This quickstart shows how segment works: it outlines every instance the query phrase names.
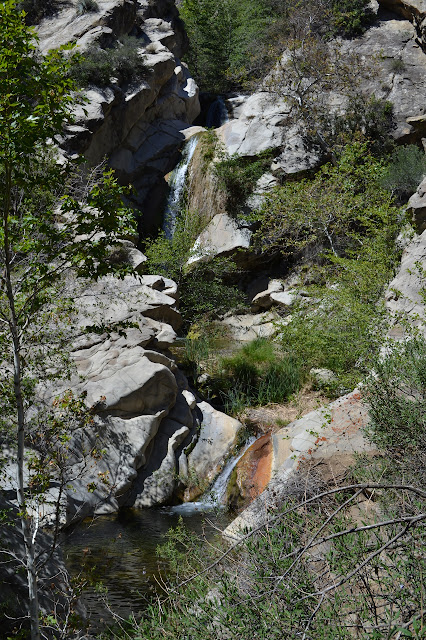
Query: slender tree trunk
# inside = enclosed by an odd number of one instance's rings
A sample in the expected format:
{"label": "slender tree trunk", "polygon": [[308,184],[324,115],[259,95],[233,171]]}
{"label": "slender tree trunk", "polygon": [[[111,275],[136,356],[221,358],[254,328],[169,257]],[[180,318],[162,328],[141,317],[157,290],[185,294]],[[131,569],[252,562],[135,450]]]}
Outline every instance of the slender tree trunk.
{"label": "slender tree trunk", "polygon": [[27,572],[30,623],[31,627],[31,640],[40,640],[38,590],[35,551],[35,541],[37,529],[32,530],[30,517],[27,512],[24,478],[25,423],[25,416],[22,385],[21,349],[19,333],[11,274],[11,252],[9,232],[9,214],[11,206],[11,167],[6,165],[6,196],[3,214],[4,250],[5,263],[4,268],[4,279],[10,314],[9,325],[12,341],[14,368],[14,392],[17,414],[17,500],[19,508],[19,514],[25,549],[25,561]]}

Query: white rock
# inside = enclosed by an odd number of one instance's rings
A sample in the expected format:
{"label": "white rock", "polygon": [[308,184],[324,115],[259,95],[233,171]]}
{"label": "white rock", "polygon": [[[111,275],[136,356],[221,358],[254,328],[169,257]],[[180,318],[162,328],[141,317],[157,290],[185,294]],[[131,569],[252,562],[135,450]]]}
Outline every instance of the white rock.
{"label": "white rock", "polygon": [[187,390],[182,390],[182,394],[187,402],[191,410],[196,408],[196,399],[194,395],[194,394]]}

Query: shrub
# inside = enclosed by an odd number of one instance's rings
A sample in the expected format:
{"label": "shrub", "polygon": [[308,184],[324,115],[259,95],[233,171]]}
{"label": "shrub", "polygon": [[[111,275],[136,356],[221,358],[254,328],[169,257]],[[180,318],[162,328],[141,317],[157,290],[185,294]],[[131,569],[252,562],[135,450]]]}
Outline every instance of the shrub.
{"label": "shrub", "polygon": [[22,0],[17,3],[17,11],[25,11],[25,24],[32,25],[38,24],[44,17],[54,15],[61,9],[61,0]]}
{"label": "shrub", "polygon": [[330,26],[331,36],[339,35],[345,38],[351,38],[361,35],[372,22],[374,18],[374,14],[371,8],[371,4],[369,0],[332,0],[330,15]]}
{"label": "shrub", "polygon": [[286,255],[300,258],[304,254],[312,261],[316,260],[322,261],[325,250],[336,256],[343,256],[353,249],[362,248],[365,238],[376,234],[380,227],[387,235],[394,230],[398,211],[393,205],[393,198],[379,183],[385,171],[385,164],[368,153],[368,144],[353,144],[345,147],[336,166],[329,164],[322,167],[312,179],[306,178],[297,182],[288,182],[267,195],[258,214],[260,228],[257,234],[257,245],[264,249],[277,249]]}
{"label": "shrub", "polygon": [[426,154],[415,145],[399,146],[393,153],[391,162],[382,178],[382,185],[397,195],[400,200],[406,200],[414,193],[418,185],[426,173]]}
{"label": "shrub", "polygon": [[404,71],[406,67],[404,61],[400,58],[394,58],[391,63],[391,70],[395,73],[400,73]]}
{"label": "shrub", "polygon": [[394,236],[396,232],[396,227],[388,235],[379,227],[375,236],[364,240],[363,250],[344,258],[330,257],[331,263],[325,267],[324,284],[303,287],[310,297],[303,298],[292,314],[292,321],[281,330],[282,347],[285,352],[292,354],[305,364],[306,371],[313,367],[328,368],[336,374],[337,381],[333,388],[337,396],[345,391],[353,389],[370,371],[372,360],[380,349],[387,329],[388,318],[384,304],[380,299],[384,288],[392,277],[400,255],[394,248]]}
{"label": "shrub", "polygon": [[265,338],[259,338],[244,346],[234,355],[221,360],[219,366],[221,373],[218,377],[217,383],[219,393],[222,397],[225,405],[230,412],[235,413],[249,405],[253,406],[284,402],[295,392],[299,389],[302,377],[300,365],[295,359],[276,352],[273,343]]}
{"label": "shrub", "polygon": [[256,159],[236,155],[228,156],[224,152],[220,161],[214,165],[214,172],[219,181],[219,185],[223,188],[227,196],[227,208],[228,212],[234,215],[238,215],[248,198],[252,194],[258,180],[270,167],[273,155],[272,152],[267,150],[259,154]]}
{"label": "shrub", "polygon": [[[376,492],[369,490],[369,510],[363,508],[359,492],[324,486],[318,476],[298,474],[275,499],[270,493],[268,505],[254,521],[254,529],[227,543],[208,544],[185,531],[181,525],[170,533],[167,545],[159,550],[160,556],[169,562],[174,571],[162,597],[156,597],[137,625],[135,621],[122,637],[136,639],[189,638],[193,640],[224,640],[230,638],[245,640],[297,640],[301,638],[320,640],[348,640],[354,637],[354,625],[361,639],[394,640],[404,637],[424,639],[424,547],[424,516],[418,496],[404,492],[399,515],[403,524],[396,518],[387,525],[381,525],[368,514],[376,511]],[[315,497],[331,488],[330,495]],[[412,526],[403,527],[412,518]],[[387,520],[383,513],[377,520]]]}
{"label": "shrub", "polygon": [[365,395],[370,407],[370,417],[369,434],[373,441],[383,448],[398,448],[405,452],[416,449],[426,452],[426,341],[423,336],[417,336],[401,344],[393,344],[386,355],[375,363],[375,375],[368,380],[365,389]]}
{"label": "shrub", "polygon": [[113,48],[103,49],[94,44],[89,47],[83,56],[81,56],[71,70],[71,75],[79,87],[86,87],[93,84],[101,87],[106,86],[110,83],[111,77],[117,77],[120,82],[127,83],[139,80],[147,76],[148,71],[144,64],[144,60],[139,51],[141,42],[137,37],[125,36]]}

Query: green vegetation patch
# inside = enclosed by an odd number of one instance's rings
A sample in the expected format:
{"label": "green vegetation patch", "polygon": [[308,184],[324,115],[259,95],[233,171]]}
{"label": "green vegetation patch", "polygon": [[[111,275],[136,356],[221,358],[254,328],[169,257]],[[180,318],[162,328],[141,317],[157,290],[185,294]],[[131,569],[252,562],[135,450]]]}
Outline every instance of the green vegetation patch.
{"label": "green vegetation patch", "polygon": [[392,154],[391,161],[382,177],[382,185],[397,196],[401,201],[405,201],[416,191],[417,187],[426,173],[426,156],[423,150],[414,145],[409,145],[396,148]]}
{"label": "green vegetation patch", "polygon": [[394,343],[389,346],[383,357],[375,362],[374,371],[374,376],[369,378],[364,392],[370,406],[370,416],[369,433],[371,438],[381,447],[387,449],[393,448],[403,451],[405,455],[410,451],[421,451],[426,455],[426,341],[423,336],[418,335],[400,344]]}
{"label": "green vegetation patch", "polygon": [[256,158],[244,157],[234,154],[230,156],[222,152],[220,161],[214,164],[214,173],[218,179],[219,184],[226,193],[227,197],[227,208],[228,212],[234,215],[238,215],[241,211],[246,201],[253,192],[257,182],[260,178],[270,167],[273,156],[273,151],[267,150],[260,153]]}
{"label": "green vegetation patch", "polygon": [[149,273],[162,275],[171,278],[178,284],[180,297],[179,309],[184,319],[186,329],[192,323],[203,317],[215,317],[237,307],[244,307],[245,303],[244,295],[234,283],[238,274],[237,266],[230,259],[220,257],[213,259],[198,261],[194,264],[188,265],[188,259],[199,254],[194,248],[195,241],[202,229],[201,222],[196,212],[183,211],[179,218],[172,238],[167,238],[163,232],[156,239],[147,242],[144,251],[148,259],[147,268]]}
{"label": "green vegetation patch", "polygon": [[294,393],[299,390],[302,379],[302,370],[299,362],[292,356],[288,356],[278,351],[276,345],[270,340],[266,338],[258,338],[239,349],[234,355],[221,359],[218,364],[219,373],[215,381],[218,393],[222,398],[228,412],[236,414],[248,406],[257,406],[284,402]]}
{"label": "green vegetation patch", "polygon": [[103,49],[95,44],[91,45],[84,54],[77,61],[71,69],[70,75],[79,87],[86,87],[92,85],[103,87],[109,85],[112,77],[116,77],[121,83],[128,83],[146,78],[148,74],[143,57],[140,52],[141,41],[137,38],[132,36],[123,36],[113,48]]}
{"label": "green vegetation patch", "polygon": [[304,363],[306,371],[313,367],[324,367],[333,371],[338,379],[334,392],[339,394],[342,390],[353,388],[368,371],[370,358],[379,348],[385,332],[387,319],[384,305],[378,301],[385,286],[392,277],[400,256],[395,247],[395,238],[404,221],[400,211],[394,204],[392,195],[380,185],[387,170],[385,163],[370,155],[366,144],[356,144],[345,148],[337,166],[330,164],[323,167],[313,178],[285,184],[267,196],[259,216],[258,246],[262,249],[280,251],[291,261],[296,261],[302,265],[301,278],[303,282],[305,268],[307,280],[316,284],[301,285],[302,295],[292,314],[292,321],[281,329],[282,349]]}

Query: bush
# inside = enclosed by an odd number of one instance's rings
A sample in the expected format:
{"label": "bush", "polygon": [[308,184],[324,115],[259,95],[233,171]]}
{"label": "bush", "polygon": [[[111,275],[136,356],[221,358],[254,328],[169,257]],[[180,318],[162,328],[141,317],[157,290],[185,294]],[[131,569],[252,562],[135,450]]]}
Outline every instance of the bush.
{"label": "bush", "polygon": [[401,344],[394,344],[389,347],[389,353],[375,363],[375,375],[369,379],[366,385],[364,394],[370,406],[370,417],[369,432],[371,439],[381,447],[388,449],[396,448],[407,453],[412,449],[421,450],[426,454],[426,339],[422,336],[417,336]]}
{"label": "bush", "polygon": [[234,308],[244,306],[244,295],[233,283],[238,273],[237,268],[230,259],[220,257],[205,262],[201,261],[188,267],[187,262],[193,252],[194,243],[201,230],[200,221],[195,213],[185,212],[178,218],[173,238],[167,238],[163,232],[155,240],[147,241],[144,251],[148,259],[147,266],[149,273],[160,274],[173,279],[179,285],[180,303],[180,311],[184,319],[186,327],[205,316],[216,316],[224,313]]}
{"label": "bush", "polygon": [[78,16],[85,14],[85,13],[96,12],[99,10],[99,7],[96,1],[97,0],[78,0],[77,4],[76,5],[76,12]]}
{"label": "bush", "polygon": [[228,212],[234,215],[238,215],[249,197],[253,192],[257,182],[262,175],[270,168],[271,162],[273,156],[272,151],[266,151],[259,154],[257,158],[242,157],[235,154],[230,157],[223,153],[221,160],[214,165],[214,173],[218,179],[219,184],[226,193],[227,197],[227,208]]}
{"label": "bush", "polygon": [[25,11],[25,22],[29,25],[37,25],[45,17],[55,15],[61,8],[62,4],[61,0],[22,0],[17,3],[17,11]]}
{"label": "bush", "polygon": [[260,228],[257,234],[257,243],[260,248],[279,250],[285,255],[300,259],[303,255],[311,261],[322,261],[326,251],[340,258],[353,249],[362,248],[366,237],[376,235],[378,228],[387,235],[395,230],[398,211],[393,205],[393,197],[381,186],[380,181],[385,171],[385,164],[368,153],[368,147],[366,143],[348,145],[344,148],[336,166],[329,164],[322,167],[313,178],[287,183],[268,194],[258,214]]}
{"label": "bush", "polygon": [[327,266],[323,284],[303,288],[310,297],[305,297],[292,314],[292,321],[281,330],[282,348],[303,362],[307,372],[313,367],[327,368],[334,372],[337,378],[334,390],[337,396],[354,388],[370,371],[372,359],[381,347],[387,328],[388,319],[384,303],[380,301],[383,289],[392,277],[399,257],[393,246],[393,233],[384,238],[378,229],[377,237],[365,241],[362,251],[355,256],[343,258],[331,258],[331,264]]}
{"label": "bush", "polygon": [[111,77],[117,77],[120,83],[128,83],[139,80],[147,76],[148,72],[143,59],[139,52],[141,42],[137,37],[125,36],[113,48],[103,49],[94,44],[89,47],[84,55],[80,57],[71,70],[71,75],[79,87],[86,87],[92,85],[103,87],[110,84]]}
{"label": "bush", "polygon": [[415,145],[400,146],[393,153],[391,162],[382,178],[382,183],[385,188],[396,194],[401,201],[407,200],[416,190],[423,177],[426,173],[426,154]]}
{"label": "bush", "polygon": [[[233,638],[244,640],[301,640],[351,640],[356,626],[359,639],[394,640],[404,637],[424,639],[424,555],[421,550],[425,539],[420,500],[406,492],[398,516],[415,521],[408,532],[397,520],[383,527],[369,515],[377,505],[375,491],[369,491],[368,512],[355,490],[343,489],[320,498],[314,497],[327,489],[335,489],[335,483],[325,488],[318,476],[297,474],[293,481],[289,480],[276,501],[271,494],[268,506],[258,517],[266,522],[231,545],[218,541],[213,545],[186,532],[182,525],[170,532],[168,544],[159,550],[160,556],[168,561],[174,570],[164,595],[155,599],[138,624],[134,622],[122,637],[136,639],[189,638],[193,640],[222,640]],[[384,513],[377,519],[386,520]]]}
{"label": "bush", "polygon": [[330,31],[332,36],[339,35],[345,38],[351,38],[361,35],[371,23],[374,18],[374,14],[371,8],[370,0],[332,0],[330,15]]}
{"label": "bush", "polygon": [[219,393],[222,397],[225,405],[230,412],[235,413],[248,406],[265,405],[271,403],[280,403],[285,401],[300,388],[302,378],[300,365],[295,359],[276,352],[273,343],[265,338],[259,338],[242,347],[235,355],[222,359],[219,364],[220,373],[216,382]]}

